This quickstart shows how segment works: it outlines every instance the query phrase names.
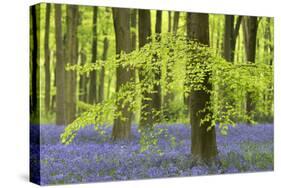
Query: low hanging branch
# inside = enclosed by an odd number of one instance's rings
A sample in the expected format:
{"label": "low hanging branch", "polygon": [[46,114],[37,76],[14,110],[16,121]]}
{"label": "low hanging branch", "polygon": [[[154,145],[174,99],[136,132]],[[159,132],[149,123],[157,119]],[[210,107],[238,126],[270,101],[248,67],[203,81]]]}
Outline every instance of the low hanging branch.
{"label": "low hanging branch", "polygon": [[[180,85],[173,82],[185,81],[184,91],[187,95],[192,91],[203,90],[211,93],[211,102],[207,105],[203,111],[210,111],[201,122],[212,120],[212,126],[219,125],[222,134],[227,134],[227,130],[229,125],[235,126],[234,119],[245,119],[250,118],[245,115],[237,112],[237,105],[227,104],[230,99],[235,102],[239,103],[244,96],[246,91],[254,91],[256,98],[261,93],[269,89],[269,85],[273,83],[272,72],[272,66],[261,64],[252,65],[247,63],[241,63],[231,64],[227,62],[221,57],[217,56],[212,49],[195,41],[187,40],[185,36],[181,35],[176,36],[168,33],[161,33],[161,40],[155,40],[140,49],[135,50],[129,54],[121,53],[118,58],[114,57],[110,58],[106,61],[98,61],[94,64],[67,66],[67,71],[76,71],[82,75],[93,70],[98,70],[103,67],[110,71],[114,71],[119,66],[129,69],[141,69],[145,76],[143,80],[137,82],[133,80],[121,86],[120,90],[114,94],[108,99],[93,105],[82,103],[79,104],[85,111],[74,121],[67,126],[61,136],[61,142],[65,144],[71,143],[80,129],[90,125],[94,125],[95,129],[98,130],[109,121],[109,117],[113,119],[120,118],[124,118],[117,110],[117,105],[121,100],[123,107],[127,105],[133,112],[139,108],[135,99],[143,98],[142,93],[154,93],[154,85],[163,84],[164,80],[160,81],[154,78],[155,71],[159,71],[159,66],[165,66],[171,59],[175,62],[173,66],[184,67],[186,68],[177,69],[172,83],[165,83],[166,87],[170,88],[169,84],[173,84],[174,87]],[[209,77],[209,81],[213,86],[213,90],[208,90],[203,83],[207,73]],[[152,63],[152,58],[154,58],[157,53],[158,61]],[[173,55],[169,54],[170,48],[174,49]],[[217,88],[225,88],[222,96],[222,91]],[[155,116],[161,113],[154,110]],[[266,113],[261,109],[257,109],[261,113]],[[149,97],[144,100],[152,100]],[[153,40],[156,36],[151,36]],[[226,85],[227,83],[227,87],[221,87]]]}

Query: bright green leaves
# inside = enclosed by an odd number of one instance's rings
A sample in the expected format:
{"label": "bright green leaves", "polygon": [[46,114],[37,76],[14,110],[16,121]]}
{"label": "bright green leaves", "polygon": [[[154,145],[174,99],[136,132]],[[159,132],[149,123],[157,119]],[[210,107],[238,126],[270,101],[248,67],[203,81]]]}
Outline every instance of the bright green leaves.
{"label": "bright green leaves", "polygon": [[[181,35],[174,35],[170,33],[163,33],[160,40],[154,40],[157,36],[152,36],[152,42],[128,54],[122,52],[116,59],[116,56],[110,57],[106,61],[98,61],[95,63],[87,63],[84,65],[67,66],[66,70],[77,71],[81,74],[87,73],[93,70],[98,70],[104,66],[107,71],[114,73],[117,67],[121,66],[129,70],[136,70],[136,75],[137,79],[122,85],[118,92],[114,93],[110,98],[101,103],[93,105],[89,105],[84,103],[78,103],[79,107],[85,111],[73,122],[66,127],[65,131],[61,136],[61,141],[66,144],[70,143],[74,138],[78,130],[93,123],[98,131],[100,127],[116,118],[122,118],[122,113],[118,112],[117,108],[117,104],[128,108],[132,111],[136,112],[145,107],[139,105],[139,100],[145,100],[150,101],[153,99],[142,94],[145,93],[152,94],[156,92],[153,86],[160,84],[164,94],[172,90],[183,94],[187,96],[193,91],[204,91],[211,94],[211,102],[207,104],[201,113],[204,113],[204,119],[201,119],[201,124],[207,121],[211,121],[211,126],[206,129],[210,130],[214,126],[218,125],[223,135],[227,135],[228,125],[235,126],[235,122],[248,121],[253,121],[252,117],[248,117],[245,112],[245,96],[247,92],[251,92],[253,100],[258,101],[265,101],[257,103],[256,109],[256,113],[260,115],[268,115],[272,113],[273,91],[273,67],[262,63],[256,64],[249,64],[248,62],[232,63],[227,62],[210,48],[195,41],[187,40],[185,36]],[[153,134],[146,131],[141,132],[142,136],[140,141],[142,146],[142,151],[147,150],[150,146],[157,145],[157,134]],[[161,111],[153,110],[153,116],[161,117],[160,121],[165,121]],[[184,109],[186,104],[182,103],[176,105],[178,109]],[[161,71],[161,79],[156,79],[155,75]],[[211,88],[206,87],[206,83],[212,84]],[[268,100],[261,100],[265,97]],[[142,79],[137,78],[142,75]],[[170,80],[165,79],[168,76]]]}

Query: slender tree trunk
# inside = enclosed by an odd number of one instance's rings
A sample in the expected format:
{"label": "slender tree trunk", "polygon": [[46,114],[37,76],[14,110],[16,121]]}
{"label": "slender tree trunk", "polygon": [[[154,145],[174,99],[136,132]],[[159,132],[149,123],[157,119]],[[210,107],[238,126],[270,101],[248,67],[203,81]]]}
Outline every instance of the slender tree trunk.
{"label": "slender tree trunk", "polygon": [[[190,111],[191,133],[191,152],[194,158],[200,160],[204,161],[209,162],[213,161],[216,157],[218,152],[217,151],[216,136],[215,127],[213,127],[207,132],[207,128],[211,126],[211,120],[201,123],[199,122],[206,117],[205,116],[211,112],[207,110],[203,112],[201,112],[211,100],[210,92],[207,92],[202,89],[202,90],[191,91],[190,96]],[[195,39],[202,44],[209,45],[209,27],[208,14],[194,13],[188,13],[187,28],[188,35],[189,39]],[[206,75],[204,80],[204,84],[209,90],[213,89],[209,81],[209,76],[211,75]]]}
{"label": "slender tree trunk", "polygon": [[[244,20],[243,24],[244,36],[244,41],[246,53],[246,58],[249,63],[255,63],[256,51],[256,40],[257,36],[258,22],[257,17],[246,17]],[[248,117],[253,118],[254,118],[254,114],[255,104],[253,100],[253,93],[251,92],[247,92],[246,95],[246,113]],[[250,122],[251,121],[247,122],[250,123]]]}
{"label": "slender tree trunk", "polygon": [[[53,70],[52,68],[51,72],[54,78],[53,82],[51,84],[52,86],[50,87],[56,88],[56,52],[55,50],[51,53],[52,55],[51,54],[52,59],[51,57],[52,66]],[[56,96],[54,93],[52,96],[51,94],[51,105],[50,107],[52,112],[53,112],[57,111],[55,110]]]}
{"label": "slender tree trunk", "polygon": [[65,71],[64,66],[65,68],[64,55],[63,43],[62,30],[62,24],[61,5],[57,4],[55,6],[55,27],[56,47],[56,124],[59,125],[64,125],[66,124],[65,117],[65,97],[64,93],[65,85]]}
{"label": "slender tree trunk", "polygon": [[235,17],[232,15],[225,15],[225,22],[224,41],[224,57],[227,61],[232,62],[234,61],[235,49],[236,45],[236,41],[241,23],[242,19],[242,15],[238,17],[235,25],[234,26]]}
{"label": "slender tree trunk", "polygon": [[[146,128],[150,129],[153,125],[153,115],[152,111],[153,107],[153,103],[152,98],[153,100],[153,94],[149,93],[145,90],[142,94],[143,97],[141,101],[141,112],[140,127],[141,129]],[[138,31],[139,29],[139,48],[143,47],[143,46],[151,41],[148,37],[152,36],[151,35],[151,22],[150,11],[148,10],[138,10],[139,20]],[[139,77],[140,81],[144,80],[146,76],[143,70],[141,68],[139,71]]]}
{"label": "slender tree trunk", "polygon": [[[131,52],[130,26],[130,9],[117,8],[113,8],[113,19],[115,32],[116,50],[116,54],[121,54],[121,52],[123,52],[127,53]],[[125,104],[123,108],[122,109],[122,105],[123,101],[119,101],[117,105],[117,110],[122,113],[122,118],[118,118],[114,120],[112,135],[112,139],[114,140],[123,139],[129,139],[131,135],[131,118],[132,114],[128,108],[129,104]],[[131,71],[126,69],[122,67],[118,67],[116,73],[116,92],[118,92],[122,86],[124,84],[128,83],[132,77],[131,72]]]}
{"label": "slender tree trunk", "polygon": [[[153,104],[153,109],[157,112],[159,112],[159,114],[155,115],[153,122],[158,123],[160,122],[161,102],[161,87],[160,82],[161,78],[161,66],[158,66],[155,73],[155,81],[156,79],[159,83],[160,84],[154,84],[154,91],[156,91],[157,92],[153,94],[153,100],[152,98]],[[156,18],[155,33],[157,34],[161,34],[162,30],[162,11],[159,11],[159,9],[156,13]],[[157,62],[159,58],[155,53],[154,57],[154,61]],[[159,42],[161,39],[160,35],[159,37],[158,35],[155,40]]]}
{"label": "slender tree trunk", "polygon": [[[79,13],[78,8],[78,6],[74,5],[68,5],[67,8],[67,25],[66,46],[66,58],[68,64],[73,65],[77,64],[78,56],[78,40],[77,35],[78,17]],[[66,123],[68,124],[72,122],[75,119],[76,115],[76,92],[77,94],[76,87],[77,83],[76,82],[76,78],[77,76],[75,71],[67,71],[66,74],[66,81],[65,79],[66,85],[65,99],[66,103]]]}
{"label": "slender tree trunk", "polygon": [[[237,18],[236,25],[235,23],[235,17],[232,15],[225,15],[224,37],[223,53],[225,60],[233,64],[235,56],[235,52],[236,42],[240,27],[242,19],[242,15]],[[226,92],[225,94],[226,89],[228,86],[229,85],[225,84],[224,85],[221,89],[221,93],[223,98],[226,98]],[[227,99],[228,104],[232,105],[230,106],[234,106],[236,105],[234,99]],[[231,89],[231,93],[235,93],[235,89]],[[224,108],[223,111],[225,111],[228,109]]]}
{"label": "slender tree trunk", "polygon": [[[109,40],[107,34],[108,36],[108,31],[107,27],[104,27],[103,30],[104,39],[103,40],[103,48],[102,59],[104,62],[107,58],[107,56],[109,45]],[[98,88],[99,94],[99,102],[102,102],[104,99],[104,86],[105,70],[104,66],[103,66],[100,71],[100,77],[99,90]],[[105,11],[106,16],[105,17],[105,22],[108,23],[110,18],[110,13],[111,13],[109,8],[106,8]]]}
{"label": "slender tree trunk", "polygon": [[176,11],[175,13],[174,11],[173,24],[173,32],[176,36],[177,32],[179,23],[179,20],[180,12]]}
{"label": "slender tree trunk", "polygon": [[[87,79],[86,75],[82,74],[84,75],[80,75],[79,86],[79,99],[80,101],[87,102]],[[87,57],[84,51],[82,49],[80,53],[81,64],[82,66],[85,65],[87,58]]]}
{"label": "slender tree trunk", "polygon": [[[131,15],[130,19],[131,35],[131,51],[135,50],[137,47],[137,9],[131,9],[130,12],[130,17]],[[132,76],[135,83],[136,81],[136,69],[133,69],[132,72]],[[136,112],[132,112],[132,117],[131,121],[134,122],[136,119]]]}
{"label": "slender tree trunk", "polygon": [[137,37],[137,33],[136,35],[137,29],[136,31],[137,27],[137,9],[132,9],[131,12],[131,23],[130,21],[131,25],[131,46],[132,50],[135,50],[137,46],[137,40],[136,42]]}
{"label": "slender tree trunk", "polygon": [[171,32],[172,26],[172,12],[170,11],[168,11],[168,32]]}
{"label": "slender tree trunk", "polygon": [[35,4],[34,6],[31,6],[30,11],[31,21],[32,25],[31,25],[32,45],[31,44],[32,48],[31,54],[32,56],[31,63],[31,89],[30,104],[30,108],[31,120],[32,122],[34,117],[34,120],[38,114],[39,116],[37,92],[37,88],[39,83],[37,80],[38,63],[39,51],[38,52],[39,44],[39,37],[37,32],[39,27],[38,19],[37,17],[38,15]]}
{"label": "slender tree trunk", "polygon": [[39,49],[40,45],[39,46],[40,38],[40,32],[38,32],[40,27],[40,21],[39,17],[40,13],[37,7],[39,6],[35,5],[31,6],[30,10],[31,22],[32,23],[31,28],[32,42],[31,47],[32,45],[31,52],[31,56],[32,54],[31,61],[31,83],[30,104],[30,110],[31,122],[35,121],[34,122],[39,120],[39,105],[38,92],[37,90],[39,87],[40,82],[38,82],[39,72],[39,63],[40,51]]}
{"label": "slender tree trunk", "polygon": [[[99,92],[99,102],[102,102],[104,99],[104,83],[105,71],[104,67],[101,68],[100,77]],[[103,42],[103,50],[102,59],[104,62],[107,58],[107,54],[109,46],[109,41],[107,37],[108,36],[105,36]]]}
{"label": "slender tree trunk", "polygon": [[[164,106],[164,116],[166,120],[170,120],[172,118],[170,114],[170,104],[174,99],[174,93],[170,90],[168,90],[165,95],[164,98],[164,102],[163,100]],[[166,83],[169,84],[173,81],[171,74],[174,63],[174,61],[173,60],[169,60],[167,65],[166,68]],[[179,19],[179,12],[174,12],[173,23],[173,31],[172,31],[175,36],[177,34]],[[169,49],[169,55],[170,53],[172,57],[174,53],[174,49]],[[169,29],[169,33],[171,30],[172,29]],[[170,25],[169,27],[171,27]]]}
{"label": "slender tree trunk", "polygon": [[[97,44],[98,38],[97,33],[97,29],[98,19],[97,21],[98,15],[98,7],[93,7],[93,31],[92,48],[92,63],[95,64],[97,59]],[[89,98],[89,103],[94,103],[98,102],[97,91],[97,72],[96,70],[92,70],[90,74],[90,81]]]}
{"label": "slender tree trunk", "polygon": [[50,72],[50,57],[49,40],[50,20],[51,4],[47,3],[46,9],[45,22],[45,34],[44,43],[45,61],[45,109],[46,113],[48,113],[50,108],[50,77],[51,79]]}

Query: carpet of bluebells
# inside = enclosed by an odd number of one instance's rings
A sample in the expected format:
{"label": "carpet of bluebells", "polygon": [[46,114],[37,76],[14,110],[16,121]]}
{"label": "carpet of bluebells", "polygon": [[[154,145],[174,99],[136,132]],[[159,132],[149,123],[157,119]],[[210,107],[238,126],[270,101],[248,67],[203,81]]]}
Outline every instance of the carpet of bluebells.
{"label": "carpet of bluebells", "polygon": [[[217,132],[217,142],[219,153],[220,164],[211,166],[199,165],[193,165],[190,159],[190,126],[180,124],[171,126],[163,125],[158,126],[159,129],[166,129],[168,134],[176,139],[172,142],[168,141],[166,136],[160,136],[158,146],[162,152],[155,152],[151,149],[140,153],[140,146],[139,142],[140,136],[135,125],[132,128],[133,139],[129,142],[114,142],[110,140],[111,128],[105,128],[105,134],[101,135],[90,126],[80,130],[77,136],[72,143],[68,145],[64,145],[59,142],[60,134],[64,131],[64,127],[52,125],[40,125],[40,168],[36,166],[31,167],[36,170],[40,169],[40,185],[52,184],[75,183],[138,179],[202,175],[246,172],[269,171],[273,171],[273,125],[269,124],[255,125],[257,126],[238,125],[234,128],[229,128],[228,135],[224,136]],[[31,155],[31,165],[35,165],[37,160],[35,155]],[[32,134],[37,132],[39,126],[31,126]],[[31,144],[31,151],[37,152]]]}

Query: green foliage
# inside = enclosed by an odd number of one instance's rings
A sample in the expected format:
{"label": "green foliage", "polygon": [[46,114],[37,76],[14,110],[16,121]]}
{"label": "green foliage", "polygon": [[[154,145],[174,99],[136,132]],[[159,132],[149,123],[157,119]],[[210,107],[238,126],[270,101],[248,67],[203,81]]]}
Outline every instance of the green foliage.
{"label": "green foliage", "polygon": [[[192,91],[205,91],[211,93],[211,100],[200,113],[205,111],[209,112],[201,122],[212,120],[212,126],[218,124],[222,134],[227,134],[228,126],[230,125],[235,126],[235,122],[241,121],[254,120],[253,117],[248,117],[244,111],[244,99],[247,92],[251,92],[252,96],[255,101],[259,101],[264,94],[272,90],[273,76],[273,66],[264,64],[250,64],[247,62],[231,63],[227,62],[210,48],[195,41],[187,40],[184,35],[175,35],[167,33],[161,35],[161,41],[155,40],[156,36],[152,35],[152,42],[128,54],[122,53],[117,57],[109,58],[106,62],[98,61],[94,64],[87,63],[83,66],[79,65],[72,66],[68,66],[67,70],[77,71],[81,74],[87,73],[93,70],[98,70],[104,65],[108,71],[114,71],[118,67],[122,67],[128,69],[137,70],[137,75],[141,75],[145,78],[141,80],[137,79],[122,85],[120,90],[101,103],[93,105],[80,104],[85,111],[73,122],[66,127],[65,131],[61,136],[61,141],[67,144],[71,142],[79,129],[94,123],[97,128],[109,122],[109,119],[124,118],[117,110],[117,104],[126,105],[133,111],[137,111],[141,108],[138,104],[136,99],[153,100],[150,98],[144,98],[143,93],[154,93],[154,85],[161,85],[166,92],[167,90],[183,91],[187,97]],[[164,75],[159,82],[155,77],[155,72],[160,71],[158,67],[166,67],[171,65],[171,71],[172,82],[167,82]],[[150,144],[155,145],[158,143],[153,139],[155,135],[143,134],[145,135],[141,141],[144,146],[144,150],[148,148]],[[264,108],[264,105],[258,106],[255,113],[262,114],[268,113],[269,110]],[[206,87],[206,81],[212,84],[212,89]],[[160,113],[153,109],[155,115],[159,115],[164,120]],[[268,103],[272,104],[273,97],[269,98]],[[154,58],[157,54],[157,59]]]}

